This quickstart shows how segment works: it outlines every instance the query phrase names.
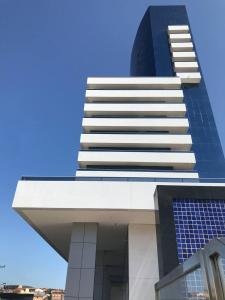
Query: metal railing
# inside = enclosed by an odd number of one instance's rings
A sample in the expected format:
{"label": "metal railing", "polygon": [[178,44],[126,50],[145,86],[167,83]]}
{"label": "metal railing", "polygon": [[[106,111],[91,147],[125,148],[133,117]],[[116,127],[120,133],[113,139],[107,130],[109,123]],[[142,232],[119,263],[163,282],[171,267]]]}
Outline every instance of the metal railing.
{"label": "metal railing", "polygon": [[170,273],[161,279],[155,286],[157,300],[225,300],[225,238],[215,238],[207,244],[204,248],[200,250],[176,268]]}
{"label": "metal railing", "polygon": [[38,176],[40,177],[32,176],[23,176],[22,175],[21,180],[25,181],[115,181],[146,182],[159,182],[157,183],[164,182],[185,183],[213,183],[217,184],[221,183],[225,183],[225,178],[158,178],[160,177],[153,178],[131,177],[86,177],[78,176],[80,177],[70,176],[63,176],[59,177],[55,176]]}

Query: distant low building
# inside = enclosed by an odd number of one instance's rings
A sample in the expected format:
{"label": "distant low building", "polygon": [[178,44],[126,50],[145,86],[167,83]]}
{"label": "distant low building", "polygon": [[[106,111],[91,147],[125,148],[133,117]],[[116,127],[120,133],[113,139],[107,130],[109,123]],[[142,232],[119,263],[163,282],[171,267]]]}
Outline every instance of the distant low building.
{"label": "distant low building", "polygon": [[52,290],[51,293],[51,300],[64,300],[64,291],[59,289],[55,290]]}
{"label": "distant low building", "polygon": [[0,292],[0,300],[63,300],[64,298],[64,291],[60,289],[36,288],[30,286],[14,285],[5,285],[1,291]]}

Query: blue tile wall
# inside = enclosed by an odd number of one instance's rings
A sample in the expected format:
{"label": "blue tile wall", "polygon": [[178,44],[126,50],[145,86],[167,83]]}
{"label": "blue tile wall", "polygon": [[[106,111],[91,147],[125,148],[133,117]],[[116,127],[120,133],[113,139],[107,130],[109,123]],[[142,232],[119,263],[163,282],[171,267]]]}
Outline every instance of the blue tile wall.
{"label": "blue tile wall", "polygon": [[181,199],[173,199],[173,208],[174,220],[176,232],[176,236],[178,255],[179,262],[181,263],[207,244],[209,241],[215,237],[225,237],[225,200],[215,200]]}

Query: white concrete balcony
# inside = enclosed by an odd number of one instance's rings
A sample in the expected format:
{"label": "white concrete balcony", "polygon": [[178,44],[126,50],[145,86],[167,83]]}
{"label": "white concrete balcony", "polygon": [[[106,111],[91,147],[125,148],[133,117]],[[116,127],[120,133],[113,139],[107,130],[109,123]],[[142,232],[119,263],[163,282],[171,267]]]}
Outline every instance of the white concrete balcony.
{"label": "white concrete balcony", "polygon": [[82,149],[87,149],[90,147],[108,147],[112,148],[114,147],[125,148],[123,147],[130,148],[128,147],[135,148],[169,148],[173,150],[186,151],[190,151],[192,144],[192,140],[190,135],[186,134],[187,135],[163,134],[81,134],[80,142]]}
{"label": "white concrete balcony", "polygon": [[85,103],[84,108],[84,114],[89,117],[94,116],[118,116],[122,115],[135,116],[161,116],[180,117],[184,117],[186,112],[186,108],[185,104],[166,104],[168,103],[160,104],[143,104],[145,103],[137,104],[132,104],[128,103],[122,104],[109,104],[93,103],[95,104],[89,103]]}
{"label": "white concrete balcony", "polygon": [[186,42],[180,43],[176,42],[178,43],[171,43],[170,48],[171,48],[171,52],[179,51],[184,52],[193,51],[193,43],[189,42],[185,43]]}
{"label": "white concrete balcony", "polygon": [[174,34],[179,33],[188,33],[189,31],[189,26],[187,25],[171,25],[169,26],[168,27],[168,33],[171,34],[176,33]]}
{"label": "white concrete balcony", "polygon": [[182,73],[178,72],[180,73],[176,73],[176,76],[180,77],[183,84],[184,83],[196,84],[200,83],[201,79],[201,75],[200,72]]}
{"label": "white concrete balcony", "polygon": [[173,34],[169,34],[169,41],[172,42],[190,42],[191,40],[191,35],[188,33],[171,33]]}
{"label": "white concrete balcony", "polygon": [[106,89],[111,90],[115,89],[116,90],[136,90],[140,90],[163,89],[180,89],[181,87],[181,82],[179,78],[169,77],[89,77],[87,80],[87,89],[93,89],[102,90]]}
{"label": "white concrete balcony", "polygon": [[85,167],[89,165],[105,166],[113,166],[111,165],[120,166],[134,166],[167,167],[172,167],[175,169],[192,170],[196,162],[195,160],[195,156],[193,153],[175,152],[126,152],[107,151],[109,152],[101,151],[80,151],[78,155],[78,163],[81,168]]}
{"label": "white concrete balcony", "polygon": [[173,133],[186,133],[189,127],[189,123],[187,118],[83,118],[82,125],[84,132],[97,131],[137,131],[167,131]]}
{"label": "white concrete balcony", "polygon": [[76,177],[116,177],[123,178],[121,177],[134,178],[185,178],[191,178],[189,179],[199,178],[198,173],[194,172],[169,172],[171,171],[165,172],[160,172],[154,171],[156,172],[142,171],[122,171],[102,170],[98,170],[100,171],[94,170],[77,170],[76,173]]}
{"label": "white concrete balcony", "polygon": [[87,90],[86,93],[86,102],[97,102],[95,101],[102,102],[117,102],[128,101],[133,102],[131,101],[139,102],[137,101],[152,102],[150,101],[158,102],[162,102],[160,101],[167,102],[182,102],[183,100],[183,91],[181,90]]}
{"label": "white concrete balcony", "polygon": [[185,62],[192,61],[196,61],[196,55],[194,51],[190,52],[173,52],[172,55],[172,59],[174,62],[178,62],[180,61]]}
{"label": "white concrete balcony", "polygon": [[197,72],[199,68],[198,63],[196,62],[174,62],[174,71],[177,72]]}

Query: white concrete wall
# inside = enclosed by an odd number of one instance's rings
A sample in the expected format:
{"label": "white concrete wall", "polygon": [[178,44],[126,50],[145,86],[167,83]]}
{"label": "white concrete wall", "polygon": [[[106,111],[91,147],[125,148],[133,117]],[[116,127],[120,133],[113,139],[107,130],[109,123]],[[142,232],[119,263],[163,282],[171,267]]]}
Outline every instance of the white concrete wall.
{"label": "white concrete wall", "polygon": [[192,83],[190,84],[196,83],[196,84],[200,83],[201,79],[201,75],[200,72],[195,72],[187,73],[189,72],[182,73],[178,72],[180,73],[176,73],[177,76],[181,78],[182,83]]}
{"label": "white concrete wall", "polygon": [[108,102],[113,101],[118,102],[126,100],[129,100],[130,102],[135,101],[150,101],[148,102],[155,101],[159,101],[171,102],[169,101],[178,102],[182,102],[183,100],[183,91],[181,90],[87,90],[86,93],[86,101],[89,102],[93,102],[97,101]]}
{"label": "white concrete wall", "polygon": [[156,183],[146,182],[127,182],[105,181],[19,181],[17,186],[16,193],[14,198],[13,207],[22,209],[27,207],[31,208],[68,209],[77,209],[79,213],[79,209],[90,209],[94,211],[99,209],[112,210],[144,210],[153,211],[155,210],[154,195]]}
{"label": "white concrete wall", "polygon": [[191,35],[188,33],[171,33],[170,35],[169,33],[169,38],[170,42],[190,42],[191,40]]}
{"label": "white concrete wall", "polygon": [[163,130],[171,132],[176,132],[183,133],[187,132],[189,127],[189,123],[187,118],[83,118],[82,126],[84,131],[88,132],[90,130],[107,130],[111,131],[116,130],[139,131],[149,130],[156,131],[163,131]]}
{"label": "white concrete wall", "polygon": [[129,272],[129,300],[155,300],[155,291],[154,284],[159,280],[158,261],[156,231],[155,225],[149,225],[129,224],[128,231],[128,238]]}
{"label": "white concrete wall", "polygon": [[199,178],[198,173],[194,172],[165,172],[151,172],[131,171],[133,172],[125,171],[109,171],[111,170],[106,171],[102,170],[100,171],[90,170],[80,170],[76,171],[76,176],[79,177],[117,177],[144,178]]}
{"label": "white concrete wall", "polygon": [[148,103],[139,103],[141,104],[133,103],[106,103],[108,104],[102,103],[85,103],[84,108],[84,112],[85,116],[106,115],[130,115],[128,116],[137,115],[147,115],[151,116],[151,115],[155,116],[159,115],[175,117],[184,117],[186,112],[186,108],[185,104],[175,103],[177,104],[169,103],[158,104]]}
{"label": "white concrete wall", "polygon": [[185,170],[192,170],[196,162],[195,160],[195,156],[193,153],[183,152],[120,152],[112,151],[114,152],[96,151],[80,151],[78,154],[78,162],[81,168],[87,165],[109,165],[132,166],[168,166],[178,170],[180,169]]}
{"label": "white concrete wall", "polygon": [[190,61],[194,61],[196,60],[196,56],[195,52],[191,52],[191,51],[189,52],[173,52],[172,55],[172,59],[174,62],[177,61],[185,62]]}
{"label": "white concrete wall", "polygon": [[[43,181],[19,181],[17,187],[13,202],[13,208],[23,211],[25,213],[28,209],[35,212],[38,209],[43,209],[48,215],[48,209],[64,209],[70,212],[74,210],[80,211],[81,209],[94,211],[99,210],[105,210],[105,214],[109,210],[121,210],[125,212],[131,210],[140,211],[144,214],[145,211],[152,211],[156,210],[154,199],[154,195],[157,185],[172,185],[176,184],[178,186],[200,186],[224,187],[225,184],[219,183],[202,183],[160,182],[116,181]],[[79,220],[79,222],[86,222],[86,220]]]}
{"label": "white concrete wall", "polygon": [[169,25],[168,27],[168,31],[169,35],[171,33],[188,33],[189,31],[189,26],[187,25]]}
{"label": "white concrete wall", "polygon": [[171,134],[173,135],[167,134],[113,134],[107,133],[109,134],[81,134],[80,143],[83,149],[90,147],[132,147],[145,148],[149,147],[166,148],[170,148],[174,150],[178,150],[189,151],[192,145],[191,135],[188,134],[184,135],[178,134],[180,135]]}
{"label": "white concrete wall", "polygon": [[170,48],[171,46],[171,51],[192,51],[193,49],[193,43],[191,42],[184,43],[180,42],[181,43],[171,43]]}
{"label": "white concrete wall", "polygon": [[90,89],[132,89],[146,89],[144,90],[153,89],[177,89],[181,88],[181,82],[179,78],[173,77],[89,77],[87,80],[87,88]]}
{"label": "white concrete wall", "polygon": [[187,61],[189,62],[174,62],[174,68],[175,72],[194,72],[198,71],[198,69],[199,67],[197,62],[191,61]]}

